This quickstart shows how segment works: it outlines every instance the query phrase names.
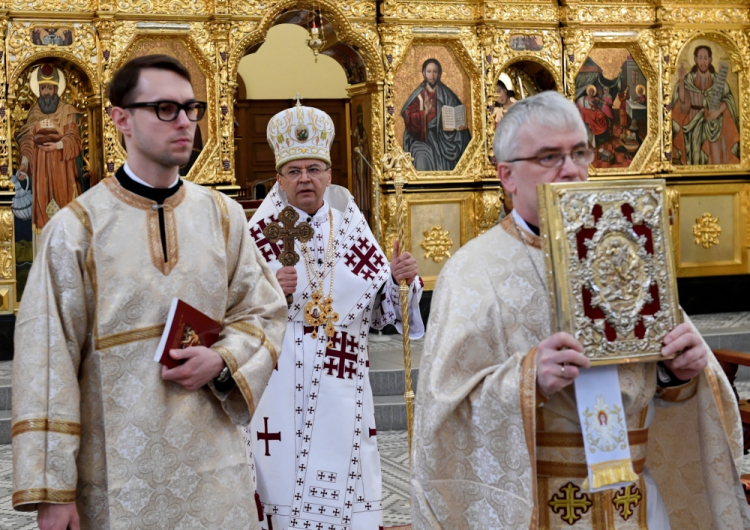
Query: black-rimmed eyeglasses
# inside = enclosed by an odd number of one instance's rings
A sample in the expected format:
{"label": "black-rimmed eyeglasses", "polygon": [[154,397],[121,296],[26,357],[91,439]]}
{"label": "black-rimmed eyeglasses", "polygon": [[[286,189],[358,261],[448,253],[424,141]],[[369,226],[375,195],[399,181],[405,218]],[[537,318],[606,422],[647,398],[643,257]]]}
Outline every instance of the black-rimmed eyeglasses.
{"label": "black-rimmed eyeglasses", "polygon": [[182,104],[174,101],[162,100],[163,101],[145,102],[138,102],[125,105],[121,108],[129,109],[134,108],[153,108],[159,120],[167,122],[174,121],[178,116],[181,110],[184,110],[188,120],[195,122],[200,121],[204,115],[207,108],[207,103],[200,101],[193,101]]}
{"label": "black-rimmed eyeglasses", "polygon": [[588,148],[579,148],[567,153],[558,152],[548,153],[531,157],[519,158],[505,161],[509,163],[513,162],[528,161],[536,163],[546,168],[555,168],[563,165],[566,157],[570,156],[571,160],[577,165],[585,167],[591,164],[595,157],[595,150]]}

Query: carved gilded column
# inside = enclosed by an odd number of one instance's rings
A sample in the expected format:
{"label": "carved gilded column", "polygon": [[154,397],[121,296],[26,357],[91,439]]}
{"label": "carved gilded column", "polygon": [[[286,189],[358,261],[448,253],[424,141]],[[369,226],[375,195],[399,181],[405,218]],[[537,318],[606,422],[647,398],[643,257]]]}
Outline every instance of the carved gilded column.
{"label": "carved gilded column", "polygon": [[106,95],[106,90],[112,76],[111,50],[113,33],[117,24],[113,18],[101,18],[94,21],[98,36],[99,45],[100,73],[101,82],[102,142],[103,167],[104,177],[114,176],[117,164],[117,140],[118,136],[116,128],[109,116],[111,104]]}
{"label": "carved gilded column", "polygon": [[403,26],[387,24],[380,26],[380,31],[384,62],[385,69],[384,86],[383,93],[386,106],[385,125],[384,131],[385,135],[384,146],[384,155],[393,151],[397,143],[395,137],[395,108],[393,103],[395,99],[394,88],[394,78],[395,72],[394,57],[400,56],[405,40],[409,40],[407,30]]}
{"label": "carved gilded column", "polygon": [[670,44],[672,37],[672,32],[671,28],[665,27],[656,29],[656,35],[658,46],[661,78],[662,96],[663,120],[661,144],[662,160],[669,163],[671,160],[672,138],[672,128],[666,124],[671,124],[671,107],[672,87],[670,81],[671,74],[676,58],[670,51]]}
{"label": "carved gilded column", "polygon": [[219,110],[218,117],[219,139],[220,145],[219,152],[220,156],[219,160],[218,181],[232,184],[236,182],[234,171],[234,118],[233,113],[234,89],[235,81],[229,78],[229,54],[230,50],[229,39],[231,24],[228,20],[221,19],[213,22],[211,26],[216,49],[216,62],[218,77],[218,102]]}
{"label": "carved gilded column", "polygon": [[563,47],[565,70],[565,80],[566,96],[572,99],[575,97],[575,77],[585,60],[592,46],[592,36],[590,31],[582,30],[578,28],[567,27],[560,30],[561,35],[563,42]]}
{"label": "carved gilded column", "polygon": [[[0,50],[0,191],[0,253],[0,314],[13,314],[16,304],[16,283],[14,221],[14,216],[9,203],[14,195],[9,191],[12,186],[8,176],[12,173],[10,150],[10,133],[9,110],[10,106],[6,100],[7,84],[6,60],[3,50]],[[9,22],[7,17],[1,17],[0,22],[0,32],[5,40],[7,34]]]}
{"label": "carved gilded column", "polygon": [[[6,59],[4,55],[4,50],[0,50],[0,189],[8,189],[12,188],[9,176],[12,172],[10,153],[10,139],[11,133],[9,119],[8,121],[10,107],[6,101],[7,87]],[[0,33],[5,41],[8,28],[8,18],[3,16],[0,20]]]}
{"label": "carved gilded column", "polygon": [[495,38],[497,30],[493,26],[483,25],[477,28],[481,51],[483,76],[482,77],[484,100],[487,104],[484,106],[485,145],[485,152],[482,176],[485,178],[490,178],[496,175],[496,171],[490,163],[489,158],[494,152],[493,144],[494,138],[494,122],[492,102],[494,101],[494,96],[496,79],[499,74],[496,70],[496,66],[497,60],[494,56],[493,51]]}

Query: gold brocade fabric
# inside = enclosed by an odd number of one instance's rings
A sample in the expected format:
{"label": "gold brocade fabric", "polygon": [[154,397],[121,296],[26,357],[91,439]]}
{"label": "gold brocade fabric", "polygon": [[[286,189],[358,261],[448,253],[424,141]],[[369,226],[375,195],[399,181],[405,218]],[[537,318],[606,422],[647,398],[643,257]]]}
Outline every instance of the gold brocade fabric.
{"label": "gold brocade fabric", "polygon": [[[164,259],[158,228],[158,212],[151,207],[155,203],[124,190],[115,179],[108,179],[71,203],[52,219],[42,234],[17,318],[13,375],[13,408],[14,508],[21,510],[35,509],[38,502],[77,502],[82,529],[258,529],[258,520],[242,438],[237,426],[247,424],[272,372],[286,327],[286,304],[281,289],[249,235],[241,206],[228,199],[188,182],[164,203],[168,259]],[[153,359],[173,296],[183,300],[224,325],[215,347],[232,371],[236,386],[225,394],[210,385],[193,392],[161,379],[161,366]]]}
{"label": "gold brocade fabric", "polygon": [[[572,385],[539,404],[536,389],[536,346],[551,334],[547,294],[509,218],[463,247],[445,265],[436,285],[422,361],[415,416],[412,476],[412,528],[417,529],[593,529],[648,529],[644,477],[629,489],[592,494],[582,490],[586,457],[572,434],[581,432]],[[746,504],[735,465],[742,439],[736,402],[713,355],[705,374],[699,377],[695,396],[681,404],[662,403],[647,433],[643,430],[648,405],[656,393],[655,363],[621,365],[618,370],[631,441],[631,455],[637,472],[652,470],[674,528],[750,528]],[[537,270],[544,273],[544,262],[537,237],[521,231]],[[674,436],[691,428],[690,436]],[[682,420],[688,427],[675,427]]]}

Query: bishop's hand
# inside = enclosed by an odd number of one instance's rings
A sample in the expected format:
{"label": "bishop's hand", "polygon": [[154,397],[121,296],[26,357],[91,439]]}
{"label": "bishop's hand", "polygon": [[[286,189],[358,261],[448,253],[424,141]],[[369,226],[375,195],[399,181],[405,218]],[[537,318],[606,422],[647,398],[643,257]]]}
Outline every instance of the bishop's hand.
{"label": "bishop's hand", "polygon": [[399,243],[397,239],[394,243],[393,252],[393,258],[391,262],[391,272],[396,282],[400,284],[401,280],[405,279],[407,284],[411,285],[417,274],[417,264],[415,259],[409,252],[399,253]]}
{"label": "bishop's hand", "polygon": [[279,269],[276,274],[276,277],[285,295],[293,294],[296,290],[297,286],[297,273],[295,267],[287,266]]}
{"label": "bishop's hand", "polygon": [[584,355],[582,344],[568,333],[560,332],[542,341],[537,348],[537,383],[541,391],[545,396],[549,397],[569,385],[578,377],[580,368],[590,368],[590,360]]}

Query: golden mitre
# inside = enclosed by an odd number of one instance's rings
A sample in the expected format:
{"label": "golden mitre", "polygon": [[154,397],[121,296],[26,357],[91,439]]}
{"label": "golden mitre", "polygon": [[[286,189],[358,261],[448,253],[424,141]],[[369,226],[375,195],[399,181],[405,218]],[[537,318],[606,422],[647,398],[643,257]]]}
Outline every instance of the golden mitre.
{"label": "golden mitre", "polygon": [[57,68],[49,64],[43,64],[37,71],[37,79],[39,85],[59,85],[60,76]]}
{"label": "golden mitre", "polygon": [[269,144],[274,151],[277,171],[285,164],[291,161],[305,159],[319,159],[331,166],[330,151],[335,132],[333,121],[327,113],[315,108],[302,106],[298,98],[296,105],[277,114],[270,120],[267,129],[267,137]]}

